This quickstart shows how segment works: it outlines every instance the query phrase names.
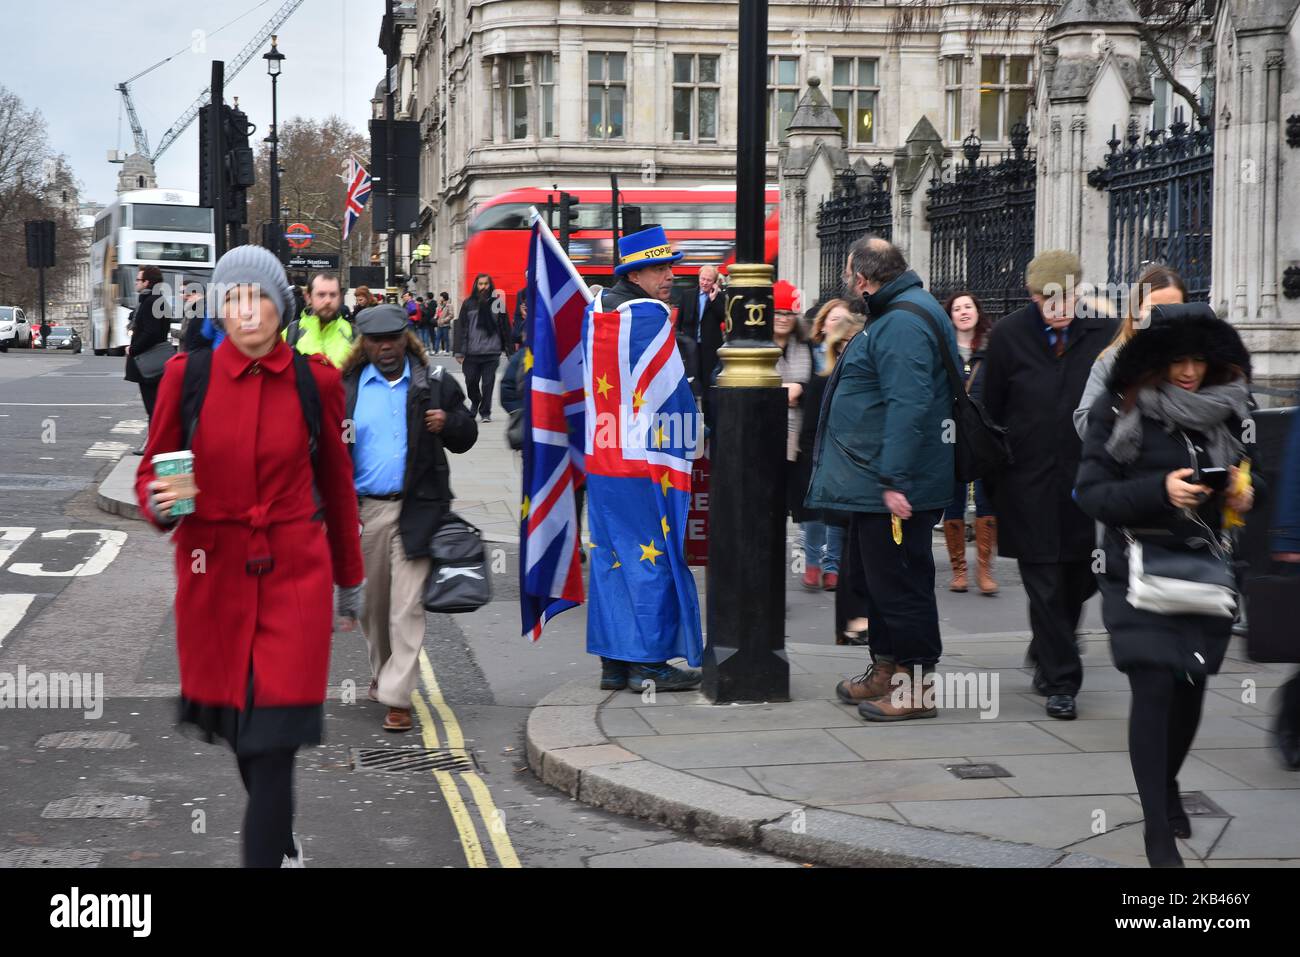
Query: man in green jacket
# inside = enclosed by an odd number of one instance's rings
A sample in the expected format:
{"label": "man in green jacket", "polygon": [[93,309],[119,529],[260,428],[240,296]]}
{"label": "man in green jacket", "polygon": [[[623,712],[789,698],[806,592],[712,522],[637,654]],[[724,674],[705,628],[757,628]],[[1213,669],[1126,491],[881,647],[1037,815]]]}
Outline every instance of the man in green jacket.
{"label": "man in green jacket", "polygon": [[338,275],[328,272],[313,274],[308,286],[308,306],[297,319],[289,323],[282,336],[291,347],[306,355],[324,354],[336,368],[341,368],[353,350],[355,338],[351,324],[339,314],[343,304],[341,285]]}
{"label": "man in green jacket", "polygon": [[[863,674],[839,683],[836,694],[869,721],[894,721],[936,716],[924,697],[942,651],[935,594],[932,531],[955,492],[953,396],[939,348],[944,344],[954,357],[958,351],[950,320],[894,246],[879,237],[867,236],[850,249],[845,275],[846,295],[865,299],[870,322],[866,329],[849,343],[827,388],[813,458],[813,474],[806,504],[809,509],[835,509],[853,512],[845,547],[859,548],[860,591],[867,596],[873,664]],[[920,309],[935,321],[933,325],[908,309]],[[908,681],[891,682],[896,672],[907,676]]]}

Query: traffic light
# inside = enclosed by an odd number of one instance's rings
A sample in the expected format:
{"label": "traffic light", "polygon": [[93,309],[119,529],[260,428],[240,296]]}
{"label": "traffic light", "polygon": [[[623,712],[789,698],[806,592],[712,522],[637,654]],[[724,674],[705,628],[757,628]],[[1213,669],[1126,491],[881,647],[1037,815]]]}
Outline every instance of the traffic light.
{"label": "traffic light", "polygon": [[577,230],[579,217],[578,209],[579,201],[577,197],[567,193],[561,192],[559,205],[560,219],[559,228],[561,245],[567,253],[571,234]]}
{"label": "traffic light", "polygon": [[625,236],[642,230],[642,210],[640,206],[625,205],[621,207],[622,228],[622,232]]}
{"label": "traffic light", "polygon": [[55,267],[55,222],[47,220],[34,220],[25,222],[27,263],[29,267],[39,269]]}

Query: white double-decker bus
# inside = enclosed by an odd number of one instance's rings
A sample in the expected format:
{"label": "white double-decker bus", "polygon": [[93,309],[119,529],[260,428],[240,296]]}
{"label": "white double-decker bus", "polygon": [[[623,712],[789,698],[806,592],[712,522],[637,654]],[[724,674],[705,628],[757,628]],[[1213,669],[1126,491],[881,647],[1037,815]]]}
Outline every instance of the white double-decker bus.
{"label": "white double-decker bus", "polygon": [[212,210],[198,206],[198,193],[183,190],[151,189],[124,192],[96,215],[91,250],[90,347],[96,355],[123,355],[129,342],[128,319],[138,300],[134,279],[140,267],[154,265],[160,268],[170,293],[169,299],[173,312],[183,286],[196,282],[206,286],[214,265],[215,240]]}

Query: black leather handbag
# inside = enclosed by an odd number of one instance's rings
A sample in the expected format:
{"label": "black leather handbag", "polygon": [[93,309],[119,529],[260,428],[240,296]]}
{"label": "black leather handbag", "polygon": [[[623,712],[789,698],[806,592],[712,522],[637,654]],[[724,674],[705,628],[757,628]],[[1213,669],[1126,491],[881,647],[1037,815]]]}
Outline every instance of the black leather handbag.
{"label": "black leather handbag", "polygon": [[433,534],[430,549],[432,568],[425,586],[423,602],[425,611],[448,614],[471,612],[490,602],[491,593],[486,551],[480,530],[453,513],[448,513]]}

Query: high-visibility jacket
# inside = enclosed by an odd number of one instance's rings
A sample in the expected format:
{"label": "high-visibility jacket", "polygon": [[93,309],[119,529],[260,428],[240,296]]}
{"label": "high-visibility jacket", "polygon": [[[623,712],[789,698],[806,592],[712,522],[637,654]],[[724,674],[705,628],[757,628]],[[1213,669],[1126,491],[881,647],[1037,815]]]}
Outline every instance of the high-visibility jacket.
{"label": "high-visibility jacket", "polygon": [[319,318],[304,311],[300,317],[289,324],[281,336],[292,347],[305,355],[324,354],[335,367],[341,367],[353,350],[354,334],[351,324],[340,316],[336,318],[322,331]]}

